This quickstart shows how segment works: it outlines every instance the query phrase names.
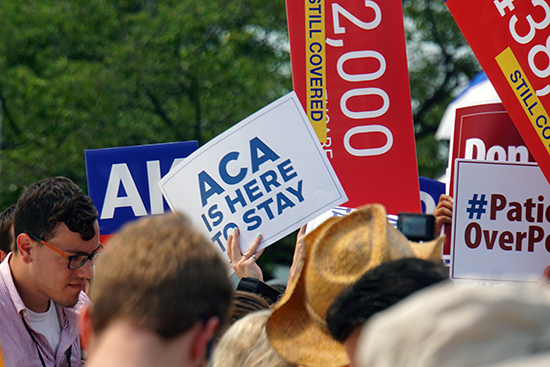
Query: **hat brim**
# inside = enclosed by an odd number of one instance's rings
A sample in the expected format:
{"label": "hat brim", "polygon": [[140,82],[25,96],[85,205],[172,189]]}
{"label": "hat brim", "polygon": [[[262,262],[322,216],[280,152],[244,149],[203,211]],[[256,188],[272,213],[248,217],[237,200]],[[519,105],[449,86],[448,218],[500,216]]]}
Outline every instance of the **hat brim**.
{"label": "hat brim", "polygon": [[[360,223],[366,220],[359,210],[348,215],[347,220],[342,221],[343,217],[332,217],[328,219],[304,238],[305,252],[305,260],[299,275],[288,284],[285,292],[273,307],[273,311],[266,324],[266,330],[268,338],[274,350],[289,362],[306,367],[340,367],[350,364],[349,359],[343,345],[333,339],[323,320],[314,319],[313,316],[322,317],[318,314],[307,309],[309,302],[306,295],[305,273],[308,268],[312,266],[312,256],[314,246],[322,239],[331,233],[331,228],[339,227],[351,219]],[[385,209],[381,206],[375,204],[361,208],[369,211],[376,211],[384,217],[384,236],[390,236],[385,239],[391,243],[402,245],[387,248],[379,254],[380,261],[384,261],[406,257],[431,258],[440,257],[442,238],[425,244],[419,244],[409,241],[395,228],[387,221]],[[378,263],[372,262],[370,268],[374,267]]]}
{"label": "hat brim", "polygon": [[342,219],[342,217],[330,217],[304,238],[305,250],[305,260],[300,274],[292,283],[288,284],[285,292],[273,307],[273,311],[266,325],[266,331],[270,342],[275,351],[289,362],[307,367],[322,366],[333,367],[341,367],[349,364],[349,360],[342,344],[338,343],[328,334],[323,331],[310,317],[305,305],[305,289],[303,272],[311,258],[311,250],[317,239],[323,235],[328,228],[336,222]]}
{"label": "hat brim", "polygon": [[330,335],[324,332],[310,317],[305,307],[305,295],[303,282],[298,282],[291,297],[280,307],[272,313],[266,326],[266,331],[273,349],[289,362],[306,367],[317,367],[321,366],[332,367],[341,367],[350,363],[343,345],[334,340]]}

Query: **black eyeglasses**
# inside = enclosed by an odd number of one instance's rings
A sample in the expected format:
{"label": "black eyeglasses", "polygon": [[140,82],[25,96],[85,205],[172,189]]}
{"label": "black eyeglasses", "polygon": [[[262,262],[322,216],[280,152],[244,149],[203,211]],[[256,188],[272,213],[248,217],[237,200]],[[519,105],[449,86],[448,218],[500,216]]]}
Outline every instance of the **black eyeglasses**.
{"label": "black eyeglasses", "polygon": [[97,249],[90,254],[85,254],[69,255],[63,251],[48,243],[39,237],[35,235],[28,233],[29,236],[36,241],[44,245],[69,260],[68,267],[71,270],[75,270],[81,268],[89,259],[93,267],[96,263],[98,256],[102,251],[104,247],[101,243]]}

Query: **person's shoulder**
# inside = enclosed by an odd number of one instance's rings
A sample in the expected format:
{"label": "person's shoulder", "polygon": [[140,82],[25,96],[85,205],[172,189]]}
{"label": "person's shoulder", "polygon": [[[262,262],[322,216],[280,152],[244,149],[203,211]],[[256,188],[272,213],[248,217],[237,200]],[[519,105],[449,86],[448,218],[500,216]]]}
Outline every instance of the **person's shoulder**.
{"label": "person's shoulder", "polygon": [[8,288],[4,280],[0,274],[0,308],[2,311],[2,313],[4,313],[6,307],[13,307],[14,303]]}
{"label": "person's shoulder", "polygon": [[83,292],[81,292],[79,296],[79,299],[77,303],[72,307],[65,307],[56,304],[62,311],[65,315],[71,318],[71,317],[75,317],[82,313],[82,312],[86,305],[91,305],[91,302],[88,296]]}
{"label": "person's shoulder", "polygon": [[5,283],[4,278],[8,276],[11,276],[11,272],[10,268],[9,261],[13,253],[9,253],[0,264],[0,282]]}
{"label": "person's shoulder", "polygon": [[8,261],[5,259],[0,265],[0,305],[12,305],[17,304],[18,301],[22,303],[20,299],[12,277],[11,272]]}
{"label": "person's shoulder", "polygon": [[75,313],[76,314],[80,314],[84,308],[86,306],[87,306],[91,305],[91,301],[85,292],[81,292],[79,296],[79,299],[77,303],[73,308],[73,310]]}

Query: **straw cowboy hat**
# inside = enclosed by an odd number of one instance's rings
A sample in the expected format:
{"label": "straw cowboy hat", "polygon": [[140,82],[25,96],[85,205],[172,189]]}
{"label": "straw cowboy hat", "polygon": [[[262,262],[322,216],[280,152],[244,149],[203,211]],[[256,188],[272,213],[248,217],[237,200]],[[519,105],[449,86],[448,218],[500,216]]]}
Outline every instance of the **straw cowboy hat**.
{"label": "straw cowboy hat", "polygon": [[338,367],[348,365],[349,361],[343,345],[332,339],[325,321],[328,309],[337,295],[353,283],[368,270],[386,261],[407,257],[416,257],[426,259],[440,259],[442,238],[427,243],[414,243],[409,241],[395,228],[388,222],[385,209],[382,205],[372,204],[361,208],[344,217],[331,217],[304,238],[306,252],[304,264],[300,274],[287,288],[281,298],[275,305],[266,326],[268,337],[274,349],[289,362],[306,367]]}

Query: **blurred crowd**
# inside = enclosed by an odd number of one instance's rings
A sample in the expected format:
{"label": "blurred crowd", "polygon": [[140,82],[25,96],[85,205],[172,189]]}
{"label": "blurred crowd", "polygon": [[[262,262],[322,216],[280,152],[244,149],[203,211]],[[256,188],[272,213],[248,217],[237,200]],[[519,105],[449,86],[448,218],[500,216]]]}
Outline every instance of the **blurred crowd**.
{"label": "blurred crowd", "polygon": [[[451,224],[453,199],[443,194],[435,211],[437,238],[424,242],[411,242],[388,221],[384,206],[377,204],[364,205],[346,216],[330,218],[306,234],[306,226],[299,230],[292,264],[287,282],[265,282],[259,265],[261,233],[243,253],[238,228],[227,239],[227,257],[223,257],[182,212],[143,217],[126,225],[103,246],[101,242],[97,211],[91,199],[68,178],[52,176],[28,187],[16,204],[0,214],[0,366],[18,367],[83,366],[154,366],[273,367],[302,366],[306,367],[483,366],[545,366],[550,364],[550,292],[547,281],[530,285],[510,284],[497,286],[457,285],[448,278],[448,271],[440,259],[444,236],[439,236],[443,223]],[[240,280],[236,287],[229,282],[227,259]]]}

